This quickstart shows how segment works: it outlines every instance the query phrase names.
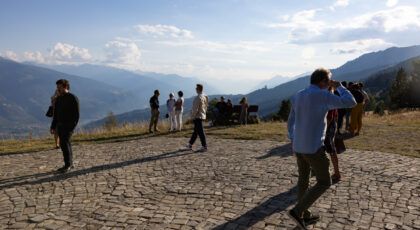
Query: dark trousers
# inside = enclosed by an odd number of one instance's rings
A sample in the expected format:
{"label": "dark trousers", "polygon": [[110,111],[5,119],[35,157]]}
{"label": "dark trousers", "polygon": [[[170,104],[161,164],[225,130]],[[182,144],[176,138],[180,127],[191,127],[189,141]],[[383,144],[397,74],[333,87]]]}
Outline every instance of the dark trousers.
{"label": "dark trousers", "polygon": [[[296,156],[299,174],[297,190],[298,202],[294,208],[295,213],[300,217],[306,218],[310,217],[310,213],[309,208],[331,185],[331,179],[329,171],[329,160],[326,154],[324,146],[322,147],[314,154],[302,154],[295,152],[295,156]],[[315,186],[314,186],[308,190],[311,171],[313,171],[316,177],[317,182]]]}
{"label": "dark trousers", "polygon": [[151,111],[151,118],[149,126],[149,131],[152,131],[152,126],[154,127],[154,131],[157,131],[157,126],[160,113],[159,109],[155,108],[154,107]]}
{"label": "dark trousers", "polygon": [[191,138],[189,142],[192,146],[197,138],[197,134],[200,138],[200,140],[203,147],[205,147],[207,146],[206,142],[206,138],[204,133],[203,124],[203,120],[201,119],[195,119],[194,122],[194,131]]}
{"label": "dark trousers", "polygon": [[72,158],[73,153],[72,155],[71,137],[73,133],[73,131],[69,131],[64,128],[60,128],[59,126],[58,131],[58,132],[61,150],[62,150],[65,164],[65,167],[69,167],[73,165]]}
{"label": "dark trousers", "polygon": [[338,109],[338,113],[337,128],[338,132],[340,132],[340,130],[342,127],[344,119],[345,114],[347,113],[346,109]]}

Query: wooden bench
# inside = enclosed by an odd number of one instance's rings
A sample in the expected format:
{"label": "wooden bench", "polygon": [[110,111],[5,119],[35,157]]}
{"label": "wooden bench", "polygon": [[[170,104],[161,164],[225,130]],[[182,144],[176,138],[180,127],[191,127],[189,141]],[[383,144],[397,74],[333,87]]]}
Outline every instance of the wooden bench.
{"label": "wooden bench", "polygon": [[[258,105],[250,105],[248,109],[248,115],[247,122],[251,124],[253,123],[257,123],[258,121]],[[232,123],[239,123],[239,121],[241,110],[241,105],[234,105],[233,108],[233,112],[229,120]]]}

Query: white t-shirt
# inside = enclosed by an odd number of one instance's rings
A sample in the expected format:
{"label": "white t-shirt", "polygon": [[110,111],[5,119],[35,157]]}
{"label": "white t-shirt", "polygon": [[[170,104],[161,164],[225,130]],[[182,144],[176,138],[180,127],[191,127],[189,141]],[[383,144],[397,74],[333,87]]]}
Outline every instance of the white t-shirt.
{"label": "white t-shirt", "polygon": [[168,112],[171,112],[175,110],[174,106],[175,102],[175,99],[168,99],[167,102],[167,108]]}
{"label": "white t-shirt", "polygon": [[184,98],[183,97],[179,97],[181,98],[178,98],[177,103],[178,103],[176,107],[175,108],[176,111],[183,111]]}

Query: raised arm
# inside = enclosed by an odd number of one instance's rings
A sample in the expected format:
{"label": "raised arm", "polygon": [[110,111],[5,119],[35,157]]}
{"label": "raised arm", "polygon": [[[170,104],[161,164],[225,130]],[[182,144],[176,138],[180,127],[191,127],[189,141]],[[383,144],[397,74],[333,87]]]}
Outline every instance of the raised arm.
{"label": "raised arm", "polygon": [[335,95],[328,92],[325,93],[325,98],[328,110],[343,108],[351,108],[355,106],[357,104],[352,94],[345,88],[340,84],[340,85],[337,89],[340,95],[340,96]]}

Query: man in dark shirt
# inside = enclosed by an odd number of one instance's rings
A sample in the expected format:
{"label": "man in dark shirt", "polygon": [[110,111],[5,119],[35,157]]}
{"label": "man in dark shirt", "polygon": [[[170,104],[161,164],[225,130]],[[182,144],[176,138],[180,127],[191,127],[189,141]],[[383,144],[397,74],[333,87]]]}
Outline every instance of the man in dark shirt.
{"label": "man in dark shirt", "polygon": [[62,149],[65,165],[57,171],[66,172],[73,167],[72,154],[71,137],[76,126],[78,122],[80,114],[79,103],[78,99],[76,96],[69,92],[70,84],[68,80],[64,79],[59,79],[56,83],[60,96],[56,99],[53,118],[50,131],[53,135],[57,129],[59,137],[61,150]]}
{"label": "man in dark shirt", "polygon": [[224,96],[221,96],[220,99],[220,101],[216,103],[215,107],[217,108],[218,112],[216,113],[216,117],[217,121],[223,124],[227,123],[226,122],[225,120],[226,116],[226,112],[227,104],[224,100],[225,100]]}
{"label": "man in dark shirt", "polygon": [[154,131],[156,132],[160,131],[157,128],[158,119],[160,114],[159,107],[159,102],[158,98],[160,94],[159,90],[155,90],[154,92],[154,96],[151,97],[149,103],[150,101],[151,114],[151,118],[149,126],[149,133],[152,133],[152,126],[154,126]]}

